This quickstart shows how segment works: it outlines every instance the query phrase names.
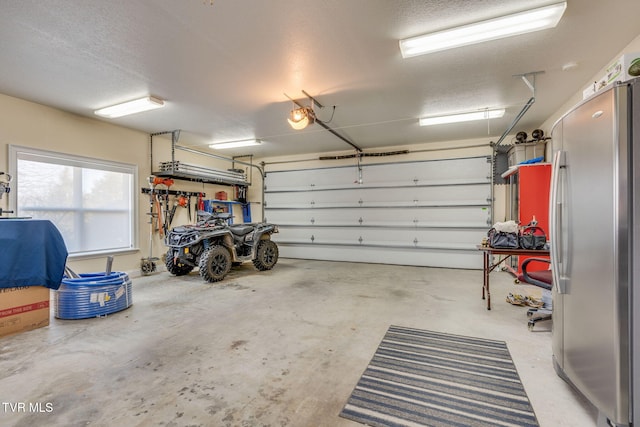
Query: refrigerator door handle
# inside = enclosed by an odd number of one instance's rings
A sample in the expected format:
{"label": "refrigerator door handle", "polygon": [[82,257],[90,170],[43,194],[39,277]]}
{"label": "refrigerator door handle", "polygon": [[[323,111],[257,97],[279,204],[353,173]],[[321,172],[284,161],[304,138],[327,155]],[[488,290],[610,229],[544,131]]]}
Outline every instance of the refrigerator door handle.
{"label": "refrigerator door handle", "polygon": [[561,274],[563,270],[563,265],[561,257],[563,247],[562,236],[562,216],[563,206],[559,196],[561,179],[560,178],[560,170],[565,164],[565,151],[557,151],[554,156],[552,167],[552,176],[550,200],[550,230],[551,248],[550,253],[551,259],[552,279],[558,293],[565,293],[564,285],[561,279]]}

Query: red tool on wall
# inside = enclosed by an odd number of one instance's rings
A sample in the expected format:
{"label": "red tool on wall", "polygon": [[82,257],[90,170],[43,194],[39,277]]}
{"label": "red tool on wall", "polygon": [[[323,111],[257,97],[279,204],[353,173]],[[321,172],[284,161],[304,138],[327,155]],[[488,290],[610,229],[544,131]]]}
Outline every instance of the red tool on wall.
{"label": "red tool on wall", "polygon": [[198,193],[198,210],[204,210],[204,204],[203,195],[202,193]]}

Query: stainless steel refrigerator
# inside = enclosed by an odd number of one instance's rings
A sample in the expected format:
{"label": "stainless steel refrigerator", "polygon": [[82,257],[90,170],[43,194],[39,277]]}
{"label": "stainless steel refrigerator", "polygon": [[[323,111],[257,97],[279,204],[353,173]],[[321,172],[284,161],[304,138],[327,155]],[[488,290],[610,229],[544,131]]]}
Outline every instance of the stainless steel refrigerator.
{"label": "stainless steel refrigerator", "polygon": [[554,285],[552,346],[556,371],[583,394],[599,411],[598,425],[624,426],[631,425],[640,426],[640,287],[635,287],[640,281],[640,78],[628,82],[615,84],[579,104],[566,114],[552,128],[552,138],[554,150],[550,204],[550,227],[551,255]]}

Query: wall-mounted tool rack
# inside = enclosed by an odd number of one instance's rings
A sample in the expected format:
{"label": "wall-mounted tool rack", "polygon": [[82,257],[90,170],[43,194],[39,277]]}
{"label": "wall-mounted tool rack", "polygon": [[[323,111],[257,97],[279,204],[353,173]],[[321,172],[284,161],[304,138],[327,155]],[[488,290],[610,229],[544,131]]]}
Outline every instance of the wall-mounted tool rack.
{"label": "wall-mounted tool rack", "polygon": [[176,190],[160,189],[152,189],[143,187],[141,190],[143,194],[148,194],[150,193],[164,195],[168,194],[170,195],[179,196],[181,195],[187,197],[196,197],[201,196],[199,197],[205,198],[207,193],[201,192],[192,192]]}

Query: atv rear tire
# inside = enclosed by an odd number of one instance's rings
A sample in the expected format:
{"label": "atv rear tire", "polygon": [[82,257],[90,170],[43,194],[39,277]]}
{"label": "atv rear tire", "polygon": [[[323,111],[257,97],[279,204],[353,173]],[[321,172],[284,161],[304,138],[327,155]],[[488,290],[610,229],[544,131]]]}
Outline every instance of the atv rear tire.
{"label": "atv rear tire", "polygon": [[272,269],[278,261],[279,252],[278,247],[274,241],[270,240],[261,240],[257,247],[256,254],[256,258],[252,261],[254,265],[258,270],[263,271]]}
{"label": "atv rear tire", "polygon": [[230,270],[232,262],[230,253],[224,246],[212,246],[203,253],[200,259],[199,266],[199,271],[202,278],[209,282],[216,282],[222,280]]}
{"label": "atv rear tire", "polygon": [[184,264],[176,264],[174,259],[175,255],[175,251],[169,250],[166,255],[165,265],[168,272],[176,276],[180,276],[185,275],[191,272],[194,267]]}

